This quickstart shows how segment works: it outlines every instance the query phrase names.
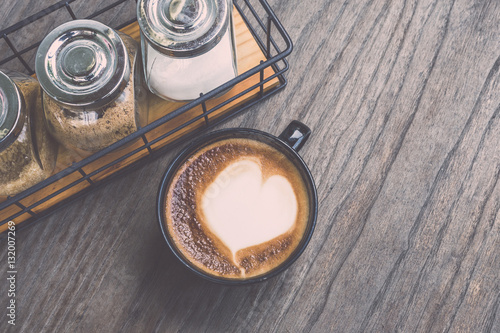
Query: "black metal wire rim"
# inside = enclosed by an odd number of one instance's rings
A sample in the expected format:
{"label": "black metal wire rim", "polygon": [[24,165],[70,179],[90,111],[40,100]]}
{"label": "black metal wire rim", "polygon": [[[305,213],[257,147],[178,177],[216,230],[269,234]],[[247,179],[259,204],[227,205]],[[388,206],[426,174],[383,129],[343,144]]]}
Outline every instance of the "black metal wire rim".
{"label": "black metal wire rim", "polygon": [[[156,150],[153,154],[147,155],[143,158],[115,172],[103,180],[96,183],[92,186],[85,188],[66,199],[52,206],[46,210],[38,213],[34,216],[24,221],[18,226],[17,225],[16,230],[22,230],[30,226],[39,219],[49,215],[71,202],[116,179],[124,175],[129,173],[137,168],[153,161],[157,159],[170,149],[182,145],[201,134],[202,134],[227,120],[236,116],[242,113],[247,109],[259,103],[262,99],[257,99],[249,102],[241,108],[232,113],[225,114],[220,121],[215,121],[199,132],[193,132],[175,140],[172,142]],[[285,83],[269,93],[265,98],[267,98],[277,93],[286,87],[287,83],[285,78]],[[21,212],[17,213],[13,218],[29,212],[26,208]],[[0,239],[4,238],[6,234],[0,234]],[[2,222],[6,222],[2,224],[7,223],[7,219]]]}
{"label": "black metal wire rim", "polygon": [[[24,214],[28,213],[33,216],[22,223],[27,226],[33,220],[49,214],[54,210],[52,206],[45,211],[34,213],[32,209],[73,187],[85,181],[91,183],[88,187],[54,205],[56,208],[61,206],[75,198],[88,192],[97,186],[133,169],[150,159],[160,155],[167,150],[183,141],[188,137],[194,137],[202,131],[213,127],[256,104],[260,101],[282,90],[288,84],[283,74],[290,68],[286,57],[292,52],[293,46],[290,38],[272,10],[265,0],[259,0],[268,17],[270,27],[270,22],[274,23],[276,32],[280,35],[286,45],[286,49],[263,62],[197,99],[184,105],[123,139],[96,153],[68,167],[26,190],[0,203],[0,211],[12,205],[19,207],[20,211],[1,222],[0,226]],[[145,134],[199,105],[202,105],[204,112],[170,131],[151,141],[146,140]],[[205,103],[222,92],[260,72],[261,80],[256,84],[206,111]],[[75,172],[80,172],[83,177],[78,179],[55,192],[26,207],[21,204],[21,200]],[[116,159],[87,175],[82,168],[127,144],[141,139],[145,142],[142,146]],[[35,20],[56,10],[67,6],[75,0],[61,1],[34,15],[1,31],[0,37],[18,30]],[[151,146],[202,118],[207,119],[203,129],[198,129],[152,152]],[[148,154],[97,183],[92,182],[91,177],[120,162],[147,149]],[[207,116],[220,108],[245,95],[249,92],[260,87],[260,93],[228,113],[209,120]],[[266,54],[265,46],[243,13],[241,7],[236,0],[234,4],[262,51]],[[279,84],[271,89],[263,90],[264,84],[276,78],[280,79]],[[263,81],[262,72],[268,67],[272,67],[275,73]],[[271,44],[279,50],[268,29],[268,45]],[[109,9],[128,0],[120,0],[105,8]],[[284,62],[284,67],[279,69],[277,62]],[[104,9],[92,14],[96,16],[102,13]],[[136,21],[135,20],[121,24],[125,26]],[[247,0],[243,1],[251,8]]]}

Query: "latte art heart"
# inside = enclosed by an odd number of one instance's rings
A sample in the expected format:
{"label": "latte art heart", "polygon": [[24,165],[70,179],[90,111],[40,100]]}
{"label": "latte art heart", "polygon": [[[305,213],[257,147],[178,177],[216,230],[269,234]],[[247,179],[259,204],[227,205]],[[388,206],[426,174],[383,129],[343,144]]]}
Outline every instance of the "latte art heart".
{"label": "latte art heart", "polygon": [[293,227],[297,217],[298,208],[297,199],[293,188],[288,179],[280,175],[274,175],[264,180],[261,168],[257,161],[249,159],[243,159],[233,163],[225,168],[206,189],[202,197],[202,209],[207,224],[211,230],[231,251],[233,255],[239,250],[264,243],[285,233]]}

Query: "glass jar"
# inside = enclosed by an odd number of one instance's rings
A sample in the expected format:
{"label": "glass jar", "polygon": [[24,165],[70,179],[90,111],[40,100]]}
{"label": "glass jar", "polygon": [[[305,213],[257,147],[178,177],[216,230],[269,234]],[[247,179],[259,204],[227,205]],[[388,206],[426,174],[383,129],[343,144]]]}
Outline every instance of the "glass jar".
{"label": "glass jar", "polygon": [[148,111],[146,89],[142,77],[142,70],[138,45],[131,37],[116,31],[99,22],[90,20],[76,20],[64,24],[50,32],[42,42],[37,52],[35,69],[43,91],[43,105],[49,131],[65,147],[84,154],[96,152],[133,133],[146,124]]}
{"label": "glass jar", "polygon": [[49,177],[54,170],[57,154],[57,145],[50,136],[45,128],[40,97],[40,88],[36,79],[19,73],[0,71],[0,196],[12,196],[19,193]]}
{"label": "glass jar", "polygon": [[231,0],[139,0],[137,10],[138,21],[141,31],[141,43],[146,82],[150,90],[155,94],[165,99],[180,101],[185,101],[195,99],[237,76],[237,63],[232,12],[233,7]]}

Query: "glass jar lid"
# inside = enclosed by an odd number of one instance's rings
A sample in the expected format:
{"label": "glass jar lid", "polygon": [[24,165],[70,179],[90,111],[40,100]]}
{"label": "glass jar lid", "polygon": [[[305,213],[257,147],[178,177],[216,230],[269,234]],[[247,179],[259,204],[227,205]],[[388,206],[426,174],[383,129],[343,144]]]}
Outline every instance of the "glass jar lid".
{"label": "glass jar lid", "polygon": [[24,124],[24,121],[22,121],[23,109],[22,97],[21,96],[19,90],[13,81],[4,73],[0,71],[0,151],[10,145],[17,135]]}
{"label": "glass jar lid", "polygon": [[49,33],[41,43],[37,51],[35,67],[37,77],[43,90],[52,98],[61,103],[75,107],[96,107],[105,105],[117,97],[129,81],[130,73],[130,64],[126,48],[118,33],[109,27],[99,22],[91,20],[75,20],[61,25]]}
{"label": "glass jar lid", "polygon": [[218,44],[227,29],[229,21],[229,7],[228,0],[139,0],[137,7],[137,17],[141,31],[151,44],[167,55],[175,57],[193,57],[205,53]]}

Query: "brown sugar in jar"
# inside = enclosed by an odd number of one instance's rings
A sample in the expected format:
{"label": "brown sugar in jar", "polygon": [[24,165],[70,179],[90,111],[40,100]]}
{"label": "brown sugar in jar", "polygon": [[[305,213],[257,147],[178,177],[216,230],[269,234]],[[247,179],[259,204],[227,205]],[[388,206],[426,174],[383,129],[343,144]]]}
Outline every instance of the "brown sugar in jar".
{"label": "brown sugar in jar", "polygon": [[41,44],[37,54],[36,65],[37,76],[43,89],[43,105],[48,128],[52,135],[67,148],[85,155],[98,151],[135,132],[147,123],[147,97],[142,75],[141,61],[138,46],[132,38],[116,31],[98,22],[89,20],[76,20],[62,25],[50,33]]}
{"label": "brown sugar in jar", "polygon": [[18,73],[5,71],[0,73],[0,196],[13,196],[42,181],[51,175],[55,166],[57,154],[57,144],[50,136],[45,126],[40,96],[40,88],[38,83],[34,78]]}

